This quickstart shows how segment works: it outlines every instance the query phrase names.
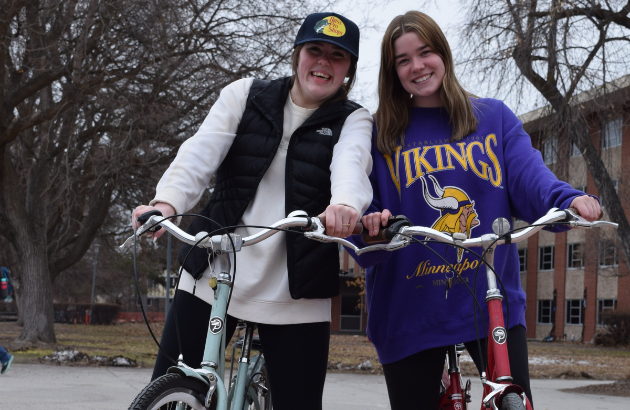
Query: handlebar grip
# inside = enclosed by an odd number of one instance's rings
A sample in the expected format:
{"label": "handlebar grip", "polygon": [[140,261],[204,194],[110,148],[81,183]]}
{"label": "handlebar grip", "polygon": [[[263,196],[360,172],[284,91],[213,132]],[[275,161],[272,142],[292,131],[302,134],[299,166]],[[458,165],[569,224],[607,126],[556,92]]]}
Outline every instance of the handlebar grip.
{"label": "handlebar grip", "polygon": [[388,242],[392,240],[395,235],[399,233],[400,229],[406,226],[411,226],[413,225],[407,217],[403,215],[396,215],[398,216],[393,216],[388,219],[387,225],[380,229],[376,236],[369,236],[369,232],[365,229],[361,235],[363,240],[367,245],[384,242]]}
{"label": "handlebar grip", "polygon": [[[364,232],[363,226],[360,220],[360,218],[356,223],[351,234],[352,235],[359,235],[363,233],[361,232]],[[326,225],[326,218],[323,214],[319,216],[319,218],[322,224]]]}
{"label": "handlebar grip", "polygon": [[[149,219],[150,217],[155,216],[163,216],[162,212],[158,210],[153,210],[146,212],[141,215],[136,220],[142,224],[145,224]],[[156,226],[148,230],[150,232],[155,232],[162,228],[158,225],[156,225]]]}

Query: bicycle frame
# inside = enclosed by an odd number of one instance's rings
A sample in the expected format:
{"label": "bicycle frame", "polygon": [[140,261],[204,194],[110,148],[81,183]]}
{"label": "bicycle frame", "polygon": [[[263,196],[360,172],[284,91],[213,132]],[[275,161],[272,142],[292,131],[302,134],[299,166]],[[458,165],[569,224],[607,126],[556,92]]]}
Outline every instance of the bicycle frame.
{"label": "bicycle frame", "polygon": [[[489,319],[489,329],[487,351],[489,378],[483,371],[481,377],[484,388],[481,410],[491,407],[495,410],[499,410],[495,403],[500,403],[503,395],[509,393],[518,393],[523,400],[526,410],[532,410],[532,406],[521,387],[512,383],[507,344],[507,332],[504,322],[502,303],[503,297],[497,287],[495,273],[491,270],[494,266],[494,252],[499,242],[495,241],[496,236],[490,235],[485,235],[481,237],[482,246],[484,250],[488,288],[485,299],[488,305]],[[455,346],[449,346],[448,350],[449,376],[450,383],[440,400],[439,409],[450,410],[464,410],[468,409],[467,396],[470,385],[468,380],[466,388],[462,390],[458,356],[456,356]]]}
{"label": "bicycle frame", "polygon": [[[272,225],[271,229],[265,229],[254,235],[244,238],[236,234],[209,236],[203,231],[194,237],[184,232],[169,221],[159,216],[151,216],[133,236],[120,246],[121,251],[130,247],[135,237],[139,237],[159,224],[181,241],[193,245],[212,249],[214,271],[218,273],[210,281],[209,286],[213,286],[215,296],[211,311],[203,358],[200,369],[191,368],[183,362],[183,356],[179,356],[177,365],[169,368],[166,373],[174,373],[201,381],[208,387],[204,405],[209,409],[211,402],[216,399],[216,410],[242,409],[251,402],[257,410],[261,410],[253,385],[253,375],[259,372],[264,363],[262,355],[257,357],[256,366],[251,366],[250,357],[253,339],[254,324],[248,322],[246,330],[238,366],[235,382],[230,381],[227,387],[223,380],[225,372],[225,351],[227,307],[234,279],[231,274],[231,255],[241,250],[241,247],[255,244],[275,234],[278,229],[295,226],[310,227],[312,222],[303,211],[295,211],[286,218]],[[315,227],[323,232],[323,225],[317,220]],[[258,388],[266,389],[259,384]]]}
{"label": "bicycle frame", "polygon": [[[502,305],[503,298],[497,286],[494,270],[494,252],[497,246],[523,240],[537,232],[544,226],[562,221],[572,227],[579,228],[588,228],[599,225],[618,226],[614,223],[603,221],[589,222],[579,216],[572,210],[560,210],[554,207],[544,216],[530,226],[515,234],[509,233],[509,221],[497,219],[497,229],[493,226],[494,234],[485,234],[478,238],[467,238],[465,234],[458,233],[450,234],[426,227],[416,226],[406,226],[399,229],[391,242],[359,248],[345,240],[328,237],[318,232],[307,232],[304,236],[324,242],[338,242],[354,250],[357,255],[376,250],[394,251],[410,245],[412,236],[422,236],[444,243],[467,248],[482,247],[485,255],[483,261],[486,265],[486,271],[488,287],[485,300],[488,304],[489,320],[488,348],[487,352],[489,376],[483,371],[481,377],[484,388],[481,410],[490,409],[498,410],[497,403],[501,402],[503,396],[513,392],[520,395],[527,410],[532,410],[532,406],[521,387],[512,383],[507,346],[507,332],[505,328]],[[468,383],[462,396],[461,380],[458,361],[453,345],[449,349],[449,376],[450,384],[440,402],[440,408],[462,410],[467,408],[465,393],[469,387]]]}
{"label": "bicycle frame", "polygon": [[[255,399],[255,393],[248,382],[257,369],[250,369],[250,357],[254,325],[248,323],[237,371],[235,384],[229,381],[227,387],[223,380],[225,372],[225,352],[227,303],[233,282],[230,272],[231,266],[229,253],[221,253],[215,258],[218,271],[214,302],[212,307],[201,369],[194,369],[184,364],[181,355],[178,361],[178,365],[169,368],[166,373],[177,373],[204,381],[209,387],[205,404],[207,408],[215,395],[216,399],[216,410],[243,409],[245,405],[246,394]],[[261,356],[257,368],[261,367],[265,360]],[[258,400],[253,400],[257,409],[258,409]]]}

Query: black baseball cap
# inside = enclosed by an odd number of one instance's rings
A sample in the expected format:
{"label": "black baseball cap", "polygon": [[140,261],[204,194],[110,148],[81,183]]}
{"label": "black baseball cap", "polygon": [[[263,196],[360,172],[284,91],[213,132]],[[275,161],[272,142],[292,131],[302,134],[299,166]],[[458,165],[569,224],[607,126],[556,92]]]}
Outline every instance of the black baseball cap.
{"label": "black baseball cap", "polygon": [[315,13],[307,16],[297,34],[294,46],[313,41],[321,41],[330,43],[339,46],[358,58],[360,33],[357,25],[350,20],[336,13],[325,12],[323,13]]}

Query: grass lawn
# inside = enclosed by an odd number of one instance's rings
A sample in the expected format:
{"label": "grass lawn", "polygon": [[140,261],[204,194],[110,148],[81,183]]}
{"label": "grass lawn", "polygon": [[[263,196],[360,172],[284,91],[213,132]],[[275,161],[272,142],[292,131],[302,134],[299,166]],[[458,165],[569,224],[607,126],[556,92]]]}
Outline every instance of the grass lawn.
{"label": "grass lawn", "polygon": [[[157,348],[145,325],[140,323],[129,323],[105,326],[99,325],[90,326],[82,325],[55,324],[57,345],[40,345],[26,349],[21,348],[14,341],[22,330],[13,322],[0,322],[0,344],[16,356],[16,363],[38,363],[43,356],[51,354],[56,348],[70,347],[88,355],[113,356],[121,355],[134,360],[142,367],[152,367],[156,357]],[[552,343],[528,342],[531,378],[590,378],[604,380],[619,380],[630,379],[630,348],[604,348],[588,344],[568,343]],[[329,372],[342,372],[383,373],[373,345],[364,336],[346,335],[332,335],[330,345]],[[477,373],[468,356],[464,354],[461,361],[462,373],[469,377],[476,377]],[[159,341],[163,328],[163,323],[158,322],[150,324]],[[366,370],[357,370],[357,366],[367,360],[371,361],[373,368]],[[229,362],[232,349],[226,351]]]}

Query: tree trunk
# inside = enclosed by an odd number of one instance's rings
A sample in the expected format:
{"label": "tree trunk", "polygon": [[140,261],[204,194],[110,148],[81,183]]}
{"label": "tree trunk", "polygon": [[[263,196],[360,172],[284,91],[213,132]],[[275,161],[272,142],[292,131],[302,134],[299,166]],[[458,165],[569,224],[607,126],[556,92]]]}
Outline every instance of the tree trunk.
{"label": "tree trunk", "polygon": [[54,320],[51,282],[48,267],[45,244],[40,235],[33,237],[26,235],[27,228],[18,236],[19,260],[23,272],[22,283],[23,288],[20,313],[24,326],[18,340],[32,343],[39,341],[50,343],[56,343],[53,324]]}
{"label": "tree trunk", "polygon": [[5,148],[2,166],[0,172],[1,191],[0,196],[0,210],[5,211],[0,214],[4,227],[2,234],[13,243],[21,275],[21,293],[19,313],[24,326],[21,335],[16,340],[33,343],[39,341],[50,343],[56,343],[53,324],[54,320],[50,275],[48,268],[46,232],[46,222],[47,218],[46,205],[45,173],[34,171],[25,188],[21,183],[15,171],[16,166],[13,162],[9,150]]}
{"label": "tree trunk", "polygon": [[576,144],[582,153],[588,169],[596,185],[601,202],[605,208],[610,221],[617,223],[619,225],[616,232],[621,244],[622,251],[626,260],[630,260],[630,225],[625,213],[619,196],[615,189],[611,178],[601,157],[601,153],[595,146],[591,140],[587,124],[583,116],[578,113],[570,116],[571,120],[570,122]]}

